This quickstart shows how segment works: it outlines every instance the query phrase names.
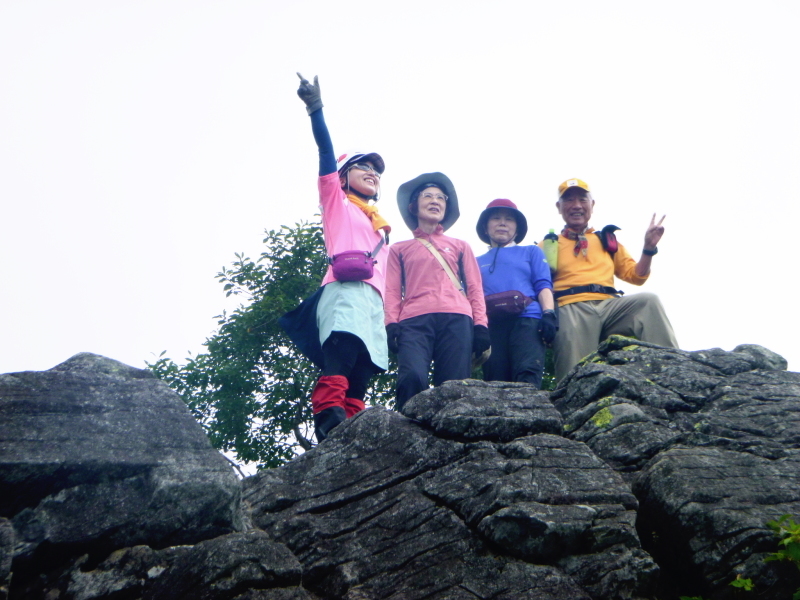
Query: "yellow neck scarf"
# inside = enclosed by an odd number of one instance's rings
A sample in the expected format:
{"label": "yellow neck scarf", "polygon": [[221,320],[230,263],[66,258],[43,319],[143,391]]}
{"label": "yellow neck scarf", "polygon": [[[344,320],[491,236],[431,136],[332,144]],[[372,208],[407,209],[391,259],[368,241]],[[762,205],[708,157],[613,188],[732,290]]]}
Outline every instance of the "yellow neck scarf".
{"label": "yellow neck scarf", "polygon": [[387,234],[391,232],[391,227],[387,221],[378,213],[378,209],[373,205],[370,205],[354,194],[347,194],[347,198],[361,210],[365,213],[366,216],[371,220],[374,230],[385,229]]}

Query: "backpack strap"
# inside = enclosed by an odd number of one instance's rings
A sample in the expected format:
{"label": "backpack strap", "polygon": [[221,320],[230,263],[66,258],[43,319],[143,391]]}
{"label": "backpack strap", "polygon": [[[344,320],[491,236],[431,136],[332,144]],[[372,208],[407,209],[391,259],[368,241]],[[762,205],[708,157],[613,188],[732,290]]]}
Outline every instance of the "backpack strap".
{"label": "backpack strap", "polygon": [[618,249],[618,243],[614,232],[621,229],[614,225],[607,225],[600,231],[593,232],[598,236],[605,251],[613,257]]}
{"label": "backpack strap", "polygon": [[404,262],[402,253],[398,253],[398,257],[400,268],[401,297],[401,299],[405,299],[406,284]]}
{"label": "backpack strap", "polygon": [[[544,236],[544,241],[542,249],[551,271],[551,275],[555,274],[557,270],[558,256],[558,235],[551,229],[548,234]],[[607,225],[600,231],[593,232],[599,239],[604,250],[613,258],[618,249],[618,244],[614,231],[622,229],[614,225]]]}
{"label": "backpack strap", "polygon": [[450,267],[438,251],[429,241],[418,238],[414,238],[420,243],[427,248],[436,259],[445,271],[455,287],[460,292],[465,295],[467,295],[461,283],[455,275]]}
{"label": "backpack strap", "polygon": [[387,233],[386,237],[385,239],[382,235],[380,240],[372,252],[369,256],[374,259],[377,255],[381,248],[384,244],[388,238],[388,234]]}

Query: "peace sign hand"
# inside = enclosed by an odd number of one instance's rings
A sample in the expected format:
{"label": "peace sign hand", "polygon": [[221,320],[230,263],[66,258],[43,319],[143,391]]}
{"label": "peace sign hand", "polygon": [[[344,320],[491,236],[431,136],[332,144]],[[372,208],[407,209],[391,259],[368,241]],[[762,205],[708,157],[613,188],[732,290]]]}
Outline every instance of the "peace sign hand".
{"label": "peace sign hand", "polygon": [[309,115],[323,107],[320,88],[318,81],[318,76],[315,76],[313,84],[308,82],[298,71],[297,74],[301,82],[297,92],[298,96],[303,100],[306,105],[307,111]]}
{"label": "peace sign hand", "polygon": [[656,214],[654,213],[649,226],[648,227],[645,234],[644,248],[647,250],[654,250],[664,233],[665,229],[662,225],[666,215],[662,216],[658,223],[655,222]]}

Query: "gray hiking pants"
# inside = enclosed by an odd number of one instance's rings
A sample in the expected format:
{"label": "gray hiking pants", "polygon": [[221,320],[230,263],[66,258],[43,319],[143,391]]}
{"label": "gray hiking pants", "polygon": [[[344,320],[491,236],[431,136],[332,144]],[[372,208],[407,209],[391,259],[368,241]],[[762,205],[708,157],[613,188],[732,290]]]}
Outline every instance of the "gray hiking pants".
{"label": "gray hiking pants", "polygon": [[650,293],[640,293],[628,296],[614,297],[604,300],[593,300],[573,303],[559,308],[559,330],[553,343],[556,381],[562,379],[581,359],[595,351],[601,341],[614,334],[623,335],[667,347],[678,348],[678,344],[670,322],[658,297]]}

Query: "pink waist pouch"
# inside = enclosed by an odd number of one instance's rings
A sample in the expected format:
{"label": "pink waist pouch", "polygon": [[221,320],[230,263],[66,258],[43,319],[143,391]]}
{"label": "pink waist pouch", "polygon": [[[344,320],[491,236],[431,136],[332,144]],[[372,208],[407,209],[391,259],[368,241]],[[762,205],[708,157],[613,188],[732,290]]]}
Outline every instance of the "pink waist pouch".
{"label": "pink waist pouch", "polygon": [[329,258],[329,262],[332,268],[332,272],[337,281],[360,281],[369,279],[373,277],[375,260],[369,252],[363,251],[347,251],[335,255]]}

